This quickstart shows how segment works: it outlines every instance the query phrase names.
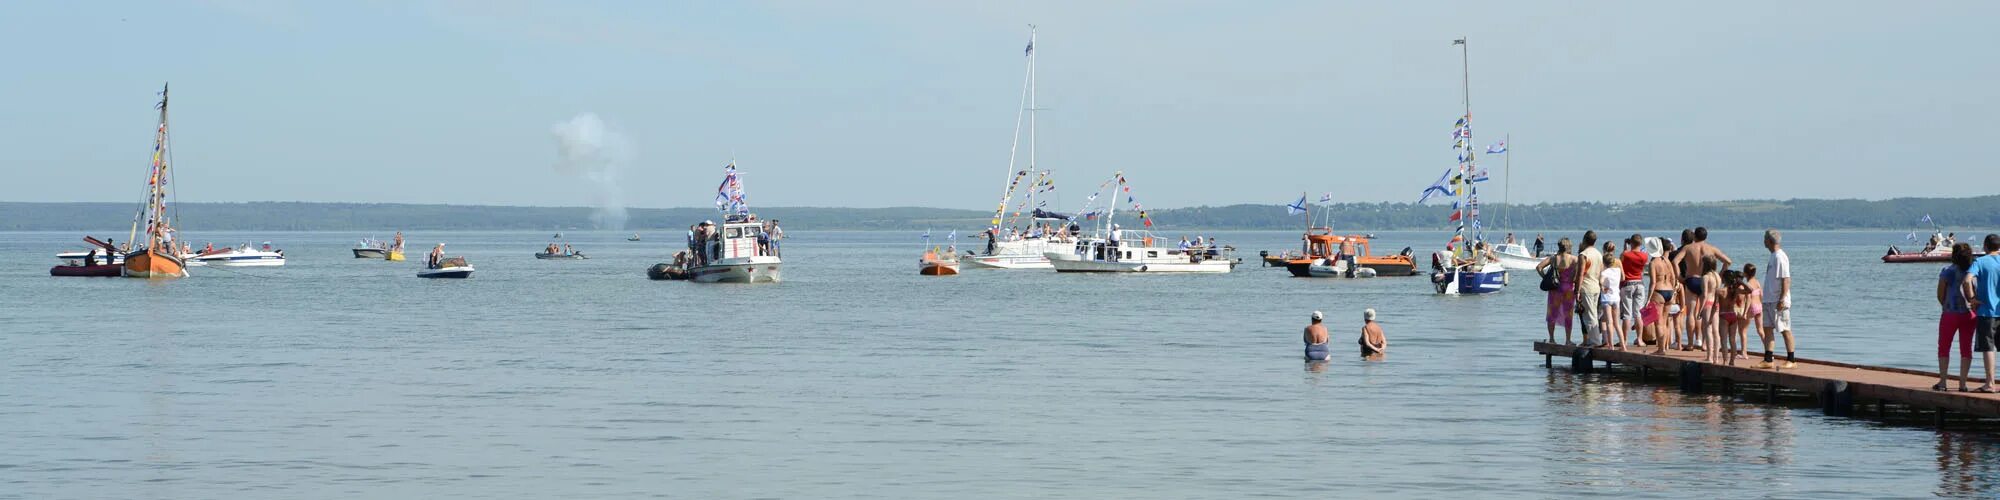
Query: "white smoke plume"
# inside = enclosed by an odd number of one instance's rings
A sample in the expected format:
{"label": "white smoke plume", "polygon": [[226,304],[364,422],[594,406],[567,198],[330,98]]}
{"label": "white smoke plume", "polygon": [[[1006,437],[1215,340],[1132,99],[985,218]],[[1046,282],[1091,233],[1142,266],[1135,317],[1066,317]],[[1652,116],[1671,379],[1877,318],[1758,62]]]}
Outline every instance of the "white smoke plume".
{"label": "white smoke plume", "polygon": [[628,218],[619,179],[624,166],[630,159],[630,145],[622,135],[608,127],[596,114],[587,112],[554,125],[551,130],[557,142],[558,160],[554,167],[558,173],[587,180],[592,188],[593,223],[600,229],[622,230]]}

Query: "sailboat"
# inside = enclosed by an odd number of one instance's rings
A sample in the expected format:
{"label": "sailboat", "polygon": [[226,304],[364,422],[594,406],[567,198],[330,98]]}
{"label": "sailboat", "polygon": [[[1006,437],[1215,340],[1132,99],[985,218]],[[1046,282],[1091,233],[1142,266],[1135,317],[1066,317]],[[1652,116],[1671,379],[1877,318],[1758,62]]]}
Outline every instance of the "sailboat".
{"label": "sailboat", "polygon": [[[1030,39],[1026,48],[1027,69],[1006,171],[1006,180],[1001,198],[983,236],[988,241],[981,251],[967,255],[963,262],[971,268],[1002,269],[1050,269],[1051,265],[1045,256],[1046,252],[1066,250],[1072,239],[1074,226],[1065,215],[1043,209],[1048,203],[1046,199],[1038,200],[1038,195],[1053,194],[1055,187],[1050,171],[1036,169],[1036,112],[1035,27],[1031,25]],[[1026,121],[1028,153],[1025,167],[1016,169],[1024,117]]]}
{"label": "sailboat", "polygon": [[1453,133],[1454,149],[1458,150],[1458,164],[1424,192],[1427,200],[1433,193],[1447,193],[1452,196],[1454,208],[1448,221],[1456,223],[1456,228],[1444,251],[1434,252],[1432,282],[1437,293],[1448,295],[1494,293],[1504,288],[1508,279],[1507,269],[1494,258],[1491,251],[1486,249],[1481,225],[1477,184],[1487,179],[1485,171],[1477,167],[1474,153],[1469,94],[1469,49],[1465,38],[1455,39],[1453,45],[1462,47],[1464,114],[1458,119]]}
{"label": "sailboat", "polygon": [[171,157],[168,123],[168,87],[163,85],[160,102],[155,106],[159,111],[159,120],[156,130],[156,140],[147,185],[146,196],[135,218],[132,233],[127,241],[142,241],[137,233],[142,223],[145,230],[143,243],[125,256],[122,271],[123,276],[135,278],[177,278],[187,276],[186,264],[173,245],[175,217],[167,205],[167,186],[172,179],[170,167]]}

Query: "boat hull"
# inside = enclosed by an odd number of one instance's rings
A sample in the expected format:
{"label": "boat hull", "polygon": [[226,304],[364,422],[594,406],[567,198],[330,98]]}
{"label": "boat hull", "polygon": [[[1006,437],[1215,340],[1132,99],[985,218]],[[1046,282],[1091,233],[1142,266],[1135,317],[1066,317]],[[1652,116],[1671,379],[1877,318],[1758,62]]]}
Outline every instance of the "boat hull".
{"label": "boat hull", "polygon": [[384,259],[388,261],[395,261],[399,262],[405,260],[405,252],[398,250],[394,250],[386,252]]}
{"label": "boat hull", "polygon": [[420,270],[416,275],[421,278],[440,279],[460,279],[469,278],[474,271],[474,268],[467,266],[457,266],[434,269],[428,269]]}
{"label": "boat hull", "polygon": [[1439,293],[1449,295],[1476,295],[1496,293],[1504,288],[1508,280],[1508,273],[1497,265],[1490,265],[1483,271],[1457,270],[1440,273],[1433,278]]}
{"label": "boat hull", "polygon": [[386,250],[373,248],[356,248],[351,250],[355,258],[372,259],[382,259],[386,258],[388,252]]}
{"label": "boat hull", "polygon": [[660,263],[649,268],[647,272],[649,279],[656,280],[686,280],[690,278],[688,271],[680,266],[664,263]]}
{"label": "boat hull", "polygon": [[1930,263],[1949,262],[1951,258],[1950,252],[1933,252],[1929,253],[1915,252],[1896,252],[1892,251],[1881,258],[1882,263]]}
{"label": "boat hull", "polygon": [[562,254],[536,253],[535,258],[543,260],[583,260],[588,258],[585,255],[581,254]]}
{"label": "boat hull", "polygon": [[951,262],[921,262],[919,268],[919,274],[925,276],[951,276],[959,274],[959,264]]}
{"label": "boat hull", "polygon": [[731,259],[692,268],[688,272],[690,280],[699,283],[775,283],[781,280],[781,263],[776,257],[751,257],[753,258]]}
{"label": "boat hull", "polygon": [[1072,255],[1051,253],[1047,256],[1052,267],[1058,272],[1087,273],[1227,273],[1233,268],[1234,262],[1224,259],[1215,259],[1198,262],[1162,262],[1085,260]]}
{"label": "boat hull", "polygon": [[1053,268],[1048,259],[1038,256],[1008,255],[997,255],[993,256],[968,256],[960,259],[964,267],[976,269],[1049,269]]}
{"label": "boat hull", "polygon": [[127,255],[122,266],[121,274],[126,277],[149,279],[162,279],[186,277],[187,273],[183,261],[178,257],[146,251],[139,251]]}
{"label": "boat hull", "polygon": [[122,264],[102,264],[88,266],[78,265],[74,266],[68,265],[53,266],[50,270],[50,276],[81,277],[118,277],[122,275],[123,268]]}

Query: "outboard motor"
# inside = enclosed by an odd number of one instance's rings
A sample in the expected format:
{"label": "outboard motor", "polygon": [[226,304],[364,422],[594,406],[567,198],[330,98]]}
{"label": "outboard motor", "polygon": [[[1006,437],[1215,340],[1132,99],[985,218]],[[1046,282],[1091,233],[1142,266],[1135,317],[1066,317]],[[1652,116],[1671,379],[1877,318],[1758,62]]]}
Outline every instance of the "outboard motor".
{"label": "outboard motor", "polygon": [[1407,246],[1399,252],[1399,256],[1407,257],[1411,256],[1413,252],[1412,248]]}
{"label": "outboard motor", "polygon": [[1258,255],[1263,263],[1263,267],[1270,267],[1270,261],[1268,260],[1269,254],[1269,250],[1260,250]]}

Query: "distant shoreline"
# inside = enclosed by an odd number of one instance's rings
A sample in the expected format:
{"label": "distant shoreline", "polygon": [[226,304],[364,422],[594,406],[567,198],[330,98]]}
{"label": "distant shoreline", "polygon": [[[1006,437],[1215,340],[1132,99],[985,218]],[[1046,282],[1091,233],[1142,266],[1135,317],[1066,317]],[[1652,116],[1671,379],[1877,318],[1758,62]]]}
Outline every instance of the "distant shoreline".
{"label": "distant shoreline", "polygon": [[[1488,233],[1596,229],[1623,230],[1704,226],[1717,230],[1785,229],[1903,231],[1929,229],[1921,220],[1927,214],[1946,231],[1989,232],[2000,228],[2000,195],[1965,198],[1905,198],[1886,200],[1755,200],[1712,202],[1560,203],[1516,206],[1489,205],[1482,208],[1483,223]],[[559,207],[313,202],[178,203],[182,230],[194,231],[593,230],[591,207]],[[766,219],[781,219],[789,230],[921,230],[977,232],[989,224],[991,211],[917,207],[861,208],[819,207],[768,207],[755,210]],[[134,204],[106,202],[0,202],[0,231],[66,231],[129,226]],[[1307,224],[1304,216],[1287,216],[1282,204],[1242,204],[1148,210],[1158,229],[1176,231],[1301,229]],[[1421,231],[1453,229],[1446,221],[1451,207],[1402,203],[1346,203],[1314,208],[1315,216],[1330,208],[1335,227],[1366,231]],[[713,208],[627,208],[628,222],[621,231],[677,230],[699,221],[719,217]],[[1117,222],[1134,229],[1145,226],[1134,214],[1120,210]]]}

